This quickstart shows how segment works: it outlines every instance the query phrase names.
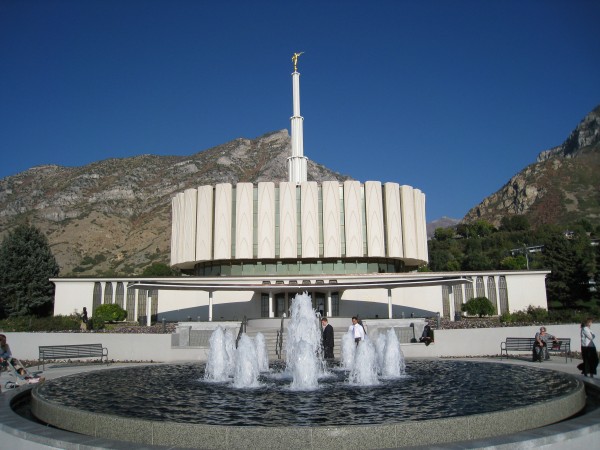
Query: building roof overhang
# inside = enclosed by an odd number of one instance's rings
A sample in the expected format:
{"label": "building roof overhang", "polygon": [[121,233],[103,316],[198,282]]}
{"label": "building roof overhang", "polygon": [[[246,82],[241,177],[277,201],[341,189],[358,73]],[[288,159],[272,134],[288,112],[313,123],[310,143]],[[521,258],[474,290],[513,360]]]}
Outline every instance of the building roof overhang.
{"label": "building roof overhang", "polygon": [[307,290],[334,291],[352,289],[391,289],[405,287],[411,287],[444,285],[451,286],[472,283],[471,277],[460,276],[444,276],[388,277],[378,280],[376,276],[371,277],[367,276],[346,281],[340,278],[327,280],[319,279],[307,279],[295,278],[286,280],[282,279],[262,281],[254,278],[246,281],[241,279],[205,280],[198,278],[174,281],[137,281],[129,283],[128,287],[134,289],[165,290],[234,291],[300,291]]}

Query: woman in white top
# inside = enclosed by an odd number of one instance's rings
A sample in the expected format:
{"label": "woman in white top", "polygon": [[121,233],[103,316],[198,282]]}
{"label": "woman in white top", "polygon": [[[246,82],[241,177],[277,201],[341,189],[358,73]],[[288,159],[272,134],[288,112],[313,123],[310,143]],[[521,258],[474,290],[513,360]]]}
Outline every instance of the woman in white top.
{"label": "woman in white top", "polygon": [[581,350],[583,362],[582,365],[582,371],[583,375],[592,377],[596,374],[596,370],[599,360],[597,351],[594,342],[595,334],[591,331],[592,319],[588,318],[585,323],[582,323],[581,332]]}

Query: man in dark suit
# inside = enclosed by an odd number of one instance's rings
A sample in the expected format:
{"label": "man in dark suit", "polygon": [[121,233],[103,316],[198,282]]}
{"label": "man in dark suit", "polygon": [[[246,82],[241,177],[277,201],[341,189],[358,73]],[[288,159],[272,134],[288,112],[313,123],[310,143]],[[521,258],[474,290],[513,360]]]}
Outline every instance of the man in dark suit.
{"label": "man in dark suit", "polygon": [[332,326],[328,323],[328,319],[324,317],[321,319],[322,329],[322,342],[324,351],[324,355],[325,359],[334,359],[333,347],[334,349],[334,331]]}

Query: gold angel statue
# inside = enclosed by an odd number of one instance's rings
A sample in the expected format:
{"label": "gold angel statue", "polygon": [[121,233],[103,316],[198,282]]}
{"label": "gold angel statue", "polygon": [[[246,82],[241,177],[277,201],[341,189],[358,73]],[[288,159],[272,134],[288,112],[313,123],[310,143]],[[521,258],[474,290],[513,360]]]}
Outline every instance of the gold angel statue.
{"label": "gold angel statue", "polygon": [[297,71],[297,65],[298,57],[305,52],[300,52],[298,53],[294,53],[292,57],[292,59],[294,66],[294,71]]}

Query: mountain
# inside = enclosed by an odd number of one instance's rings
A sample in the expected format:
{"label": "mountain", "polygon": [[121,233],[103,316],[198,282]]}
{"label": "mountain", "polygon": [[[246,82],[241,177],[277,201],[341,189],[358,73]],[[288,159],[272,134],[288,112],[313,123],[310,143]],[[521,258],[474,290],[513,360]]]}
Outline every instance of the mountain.
{"label": "mountain", "polygon": [[434,233],[437,228],[447,228],[452,227],[458,224],[460,220],[444,216],[440,218],[429,222],[426,226],[428,239],[429,238],[433,237]]}
{"label": "mountain", "polygon": [[[287,130],[280,130],[252,140],[241,138],[189,156],[167,156],[145,155],[128,158],[104,160],[80,167],[63,167],[55,165],[38,166],[21,173],[0,180],[0,240],[17,224],[29,222],[45,233],[61,269],[60,276],[125,275],[139,274],[147,266],[154,262],[169,263],[171,215],[171,197],[188,188],[226,182],[287,181],[287,158],[291,153],[291,141]],[[308,160],[309,179],[316,181],[350,179]]]}
{"label": "mountain", "polygon": [[503,216],[520,215],[526,216],[531,224],[553,224],[566,225],[585,218],[593,223],[600,219],[600,105],[583,119],[562,145],[540,152],[536,162],[528,166],[509,180],[501,189],[483,200],[480,204],[471,209],[461,221],[468,223],[482,218],[498,227]]}

